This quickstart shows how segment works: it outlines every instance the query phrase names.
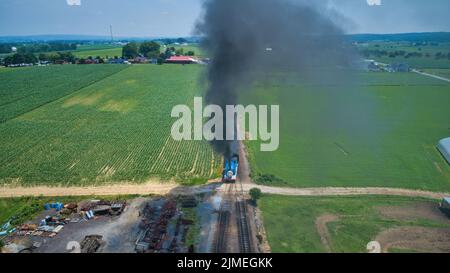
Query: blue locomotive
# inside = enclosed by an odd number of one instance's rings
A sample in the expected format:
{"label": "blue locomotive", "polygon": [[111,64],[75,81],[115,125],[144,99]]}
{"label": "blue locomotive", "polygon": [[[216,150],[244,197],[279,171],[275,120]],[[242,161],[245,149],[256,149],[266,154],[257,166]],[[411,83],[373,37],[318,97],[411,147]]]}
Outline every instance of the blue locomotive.
{"label": "blue locomotive", "polygon": [[238,155],[234,155],[230,158],[225,158],[224,162],[224,166],[222,176],[222,182],[229,182],[233,183],[236,182],[237,175],[239,163],[239,159]]}

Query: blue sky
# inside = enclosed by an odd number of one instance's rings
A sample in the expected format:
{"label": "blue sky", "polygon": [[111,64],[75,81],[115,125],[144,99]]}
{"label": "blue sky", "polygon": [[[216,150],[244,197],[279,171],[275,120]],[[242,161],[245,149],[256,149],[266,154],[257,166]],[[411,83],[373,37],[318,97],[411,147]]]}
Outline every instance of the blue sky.
{"label": "blue sky", "polygon": [[[187,36],[191,34],[194,25],[202,11],[202,0],[0,0],[0,35],[72,34],[93,35],[109,35],[109,24],[113,25],[115,36],[144,36],[148,37],[167,36]],[[347,32],[352,33],[391,33],[437,31],[450,31],[450,20],[448,15],[450,10],[450,0],[444,0],[310,0],[314,1],[323,1],[330,8],[343,15],[343,23]],[[377,5],[368,5],[367,1],[373,1]]]}

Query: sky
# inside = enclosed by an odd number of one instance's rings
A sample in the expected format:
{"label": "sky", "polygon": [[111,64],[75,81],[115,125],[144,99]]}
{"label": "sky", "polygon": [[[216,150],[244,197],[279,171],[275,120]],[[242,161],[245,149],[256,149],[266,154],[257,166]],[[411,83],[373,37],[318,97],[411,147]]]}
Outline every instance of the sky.
{"label": "sky", "polygon": [[[192,35],[195,23],[202,14],[202,0],[0,0],[0,36],[17,35],[63,34],[90,35],[109,35],[109,25],[113,26],[114,35],[118,37],[179,37]],[[329,9],[339,14],[338,19],[347,33],[389,33],[450,31],[450,20],[448,15],[450,8],[450,0],[309,0],[313,1],[323,1]]]}

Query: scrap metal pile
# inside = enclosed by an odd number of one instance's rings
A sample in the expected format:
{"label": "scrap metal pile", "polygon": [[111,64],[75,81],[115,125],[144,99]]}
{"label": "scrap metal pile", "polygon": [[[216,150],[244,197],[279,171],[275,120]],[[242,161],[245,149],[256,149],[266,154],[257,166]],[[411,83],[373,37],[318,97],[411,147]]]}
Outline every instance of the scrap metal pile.
{"label": "scrap metal pile", "polygon": [[97,252],[97,251],[103,243],[102,236],[100,235],[88,235],[90,236],[86,236],[80,245],[81,247],[81,253],[93,253]]}
{"label": "scrap metal pile", "polygon": [[136,242],[136,252],[143,253],[174,253],[187,252],[187,248],[184,247],[185,237],[189,229],[189,226],[193,224],[193,222],[182,217],[182,213],[177,208],[177,203],[173,200],[160,199],[146,204],[141,214],[143,218],[139,226],[141,230],[141,232]]}
{"label": "scrap metal pile", "polygon": [[126,205],[126,201],[119,201],[113,202],[101,200],[93,200],[77,203],[71,203],[67,204],[57,203],[45,204],[43,208],[51,214],[40,221],[39,224],[25,224],[19,227],[15,230],[14,235],[19,236],[29,236],[54,237],[63,230],[64,226],[70,223],[76,223],[90,220],[102,215],[114,216],[119,215],[122,213]]}

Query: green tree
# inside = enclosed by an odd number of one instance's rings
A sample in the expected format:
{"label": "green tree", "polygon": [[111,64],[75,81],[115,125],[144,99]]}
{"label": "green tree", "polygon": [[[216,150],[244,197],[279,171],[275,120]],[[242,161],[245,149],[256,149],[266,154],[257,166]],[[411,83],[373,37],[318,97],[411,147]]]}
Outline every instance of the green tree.
{"label": "green tree", "polygon": [[32,53],[28,53],[24,54],[24,57],[25,63],[37,63],[38,61],[37,57]]}
{"label": "green tree", "polygon": [[129,43],[123,47],[122,52],[123,57],[131,59],[132,58],[134,58],[138,56],[138,44],[134,42],[130,42],[132,43]]}
{"label": "green tree", "polygon": [[183,55],[184,51],[184,49],[182,48],[178,49],[175,51],[176,56],[180,56]]}
{"label": "green tree", "polygon": [[256,204],[257,200],[260,199],[260,198],[262,194],[261,190],[258,188],[253,188],[251,189],[250,189],[249,193],[253,202]]}
{"label": "green tree", "polygon": [[38,59],[41,61],[47,61],[49,60],[49,56],[47,54],[41,53],[40,55],[39,53]]}
{"label": "green tree", "polygon": [[139,48],[139,53],[140,53],[146,57],[151,58],[156,58],[159,56],[160,52],[160,44],[155,42],[145,42],[141,44]]}

